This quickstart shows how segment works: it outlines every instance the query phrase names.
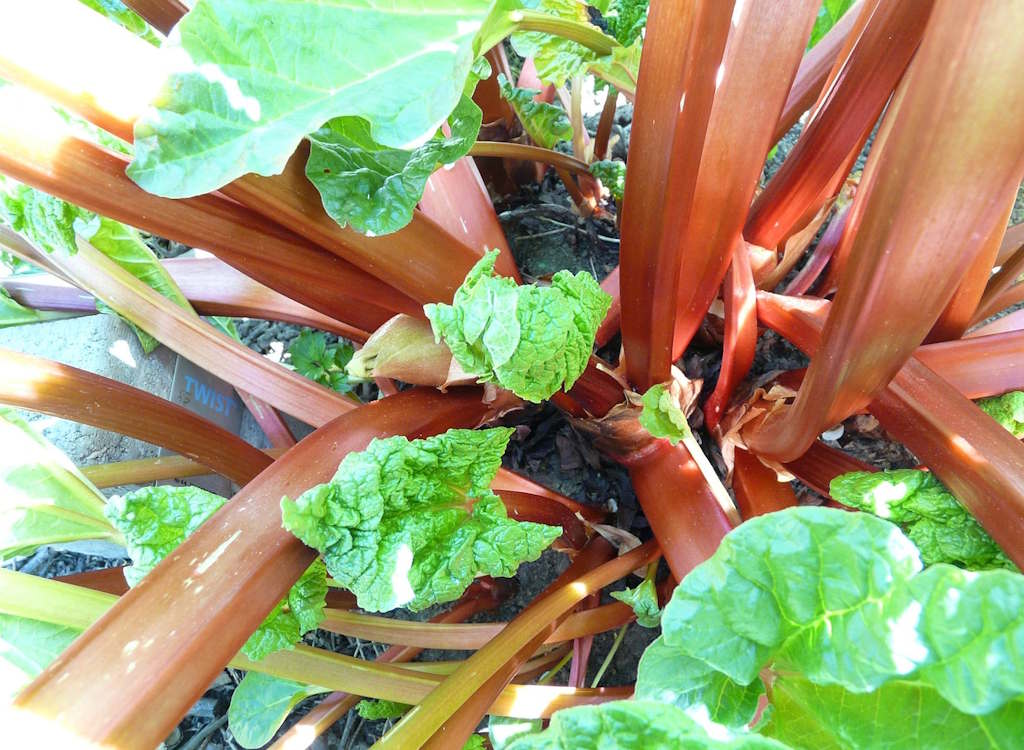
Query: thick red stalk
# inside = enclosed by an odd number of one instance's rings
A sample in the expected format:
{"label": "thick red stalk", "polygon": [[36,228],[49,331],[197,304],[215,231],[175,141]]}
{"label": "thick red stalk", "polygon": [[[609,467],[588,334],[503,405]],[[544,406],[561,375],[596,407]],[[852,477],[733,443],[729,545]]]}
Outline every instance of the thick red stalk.
{"label": "thick red stalk", "polygon": [[152,26],[163,34],[169,34],[173,27],[189,9],[179,0],[125,0],[125,4],[137,13]]}
{"label": "thick red stalk", "polygon": [[370,439],[398,433],[420,438],[453,427],[473,427],[495,414],[482,400],[482,389],[453,389],[446,395],[423,389],[412,389],[344,415],[312,434],[259,475],[148,575],[146,581],[126,594],[17,697],[18,707],[54,721],[86,741],[117,746],[151,747],[160,743],[316,555],[277,524],[281,496],[294,497],[316,483],[328,481],[346,453],[364,448]]}
{"label": "thick red stalk", "polygon": [[[917,357],[913,355],[867,407],[888,434],[901,442],[935,473],[1018,566],[1024,562],[1024,444],[981,410],[946,380],[938,375]],[[780,305],[770,324],[806,353],[814,352],[821,337],[820,320],[812,313],[783,313]],[[951,346],[954,342],[926,347]],[[969,339],[963,344],[971,344],[978,339]]]}
{"label": "thick red stalk", "polygon": [[1004,309],[1005,305],[1006,294],[1013,288],[1024,275],[1024,243],[1013,255],[1007,258],[997,273],[986,279],[987,283],[985,287],[979,303],[971,318],[972,324],[982,321]]}
{"label": "thick red stalk", "polygon": [[755,457],[747,451],[737,448],[734,455],[735,462],[733,472],[732,488],[735,496],[737,508],[744,520],[797,505],[797,499],[789,481],[780,482],[774,470],[765,466]]}
{"label": "thick red stalk", "polygon": [[238,395],[265,435],[273,448],[286,449],[295,445],[297,441],[282,416],[269,404],[243,390],[236,389]]}
{"label": "thick red stalk", "polygon": [[657,441],[645,454],[631,458],[627,463],[634,489],[674,577],[681,581],[691,569],[712,555],[722,538],[731,530],[732,525],[713,493],[696,463],[682,444],[672,446],[666,441]]}
{"label": "thick red stalk", "polygon": [[725,311],[725,330],[721,368],[715,389],[704,405],[705,422],[709,430],[713,430],[719,423],[735,389],[749,371],[754,359],[757,340],[756,292],[745,241],[739,239],[733,253],[732,263],[723,284],[723,292]]}
{"label": "thick red stalk", "polygon": [[704,140],[712,108],[717,73],[723,58],[733,7],[732,0],[685,2],[678,0],[662,0],[651,7],[641,62],[621,224],[621,267],[622,329],[628,379],[639,391],[668,380],[673,356],[674,311],[677,302],[681,261],[680,237],[690,218]]}
{"label": "thick red stalk", "polygon": [[[1021,309],[985,324],[974,329],[965,335],[963,339],[966,339],[1010,331],[1024,330],[1024,309]],[[1018,285],[1023,292],[1024,290],[1024,285]],[[1022,294],[1022,301],[1024,301],[1024,294]]]}
{"label": "thick red stalk", "polygon": [[[1017,260],[1016,268],[1007,268],[1008,275],[1001,275],[1002,271],[994,276],[992,272],[1005,231],[1006,224],[1010,217],[1016,201],[1016,191],[1004,196],[1005,209],[1002,220],[993,225],[988,237],[979,250],[974,261],[968,268],[949,302],[925,339],[925,343],[931,343],[959,339],[970,326],[973,320],[983,319],[988,316],[979,308],[996,295],[990,293],[995,285],[1002,284],[1004,289],[1011,284],[1016,277],[1024,273],[1024,251]],[[1013,266],[1012,259],[1006,266]],[[1017,276],[1009,276],[1015,272]]]}
{"label": "thick red stalk", "polygon": [[0,350],[0,403],[43,413],[113,431],[169,448],[201,463],[239,483],[245,483],[271,464],[271,458],[226,430],[177,405],[122,383],[53,361],[6,350]]}
{"label": "thick red stalk", "polygon": [[818,42],[813,48],[804,54],[784,104],[782,113],[771,137],[772,144],[779,141],[796,123],[818,98],[838,57],[861,11],[863,0],[857,0],[842,17]]}
{"label": "thick red stalk", "polygon": [[1001,266],[1024,246],[1024,222],[1010,226],[1006,230],[994,265]]}
{"label": "thick red stalk", "polygon": [[800,226],[801,219],[813,216],[846,175],[842,169],[861,148],[920,42],[931,8],[931,0],[907,3],[879,3],[821,104],[783,165],[755,201],[744,229],[744,235],[750,243],[773,249]]}
{"label": "thick red stalk", "polygon": [[836,477],[846,473],[862,471],[876,471],[874,467],[857,459],[818,440],[800,457],[783,465],[803,483],[824,497],[829,498],[830,483]]}
{"label": "thick red stalk", "polygon": [[971,4],[968,14],[955,4],[944,4],[933,13],[924,39],[880,131],[852,207],[842,244],[852,248],[816,355],[793,406],[780,415],[769,417],[747,443],[754,452],[782,461],[793,460],[807,449],[820,432],[865,406],[911,356],[950,299],[962,274],[984,247],[986,237],[1003,215],[1003,197],[1016,190],[1024,173],[1024,131],[1016,126],[1017,118],[1024,118],[1024,89],[1018,85],[1017,73],[1024,62],[1024,43],[1008,30],[1024,21],[1024,5],[996,2]]}
{"label": "thick red stalk", "polygon": [[603,347],[619,332],[621,321],[621,301],[619,283],[620,266],[616,266],[601,283],[602,289],[612,297],[612,303],[607,314],[598,329],[595,338],[595,346],[599,348]]}
{"label": "thick red stalk", "polygon": [[[672,349],[673,360],[681,356],[700,326],[722,282],[743,228],[771,143],[772,130],[777,121],[821,3],[816,0],[749,0],[740,8],[725,51],[702,150],[696,152],[700,168],[692,188],[692,206],[683,223],[671,229],[682,233],[671,238],[679,253],[677,298]],[[668,267],[657,266],[654,273],[668,273]],[[695,138],[700,131],[695,130],[683,140]],[[683,115],[691,103],[688,91]]]}

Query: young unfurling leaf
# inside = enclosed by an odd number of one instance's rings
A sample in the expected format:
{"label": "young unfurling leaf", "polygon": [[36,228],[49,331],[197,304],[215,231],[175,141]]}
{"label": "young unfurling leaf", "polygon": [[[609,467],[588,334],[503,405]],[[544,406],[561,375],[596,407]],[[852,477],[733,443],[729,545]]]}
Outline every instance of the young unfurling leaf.
{"label": "young unfurling leaf", "polygon": [[[797,507],[755,518],[730,533],[710,559],[693,570],[678,587],[662,618],[663,634],[642,659],[636,695],[672,702],[690,714],[739,728],[753,719],[763,674],[770,674],[772,707],[763,732],[800,748],[945,747],[954,738],[956,746],[1010,748],[1024,729],[1024,653],[1017,647],[1024,635],[1024,576],[1004,570],[971,573],[942,563],[923,570],[916,548],[893,524],[866,513],[852,514],[825,508]],[[876,711],[913,707],[913,729],[902,722],[878,722]]]}
{"label": "young unfurling leaf", "polygon": [[549,287],[530,285],[518,286],[510,279],[492,276],[497,251],[491,251],[474,266],[456,293],[452,305],[430,304],[423,307],[438,340],[443,339],[464,371],[486,382],[495,382],[525,399],[539,404],[561,388],[569,389],[583,372],[591,353],[597,328],[610,307],[611,299],[588,273],[561,271],[555,274]]}
{"label": "young unfurling leaf", "polygon": [[[125,569],[125,578],[131,586],[135,585],[225,503],[223,498],[195,486],[149,486],[110,500],[106,515],[123,534],[134,565]],[[286,599],[280,601],[243,647],[242,652],[251,660],[258,660],[275,651],[291,647],[307,632],[316,628],[322,618],[327,587],[325,567],[318,559],[303,574],[290,590]]]}
{"label": "young unfurling leaf", "polygon": [[670,384],[655,384],[642,396],[642,409],[639,419],[641,425],[654,437],[667,439],[674,445],[685,439],[691,432],[684,412],[676,397],[673,396]]}
{"label": "young unfurling leaf", "polygon": [[566,113],[561,108],[543,101],[535,101],[534,96],[540,92],[536,89],[518,88],[511,85],[503,75],[499,74],[498,80],[502,96],[511,104],[528,135],[538,145],[549,149],[553,148],[559,141],[572,139],[572,126]]}
{"label": "young unfurling leaf", "polygon": [[602,184],[616,201],[621,202],[624,195],[626,171],[626,166],[624,162],[616,160],[605,160],[595,162],[590,165],[590,172],[602,182]]}
{"label": "young unfurling leaf", "polygon": [[287,351],[290,363],[299,374],[343,394],[352,391],[352,385],[349,381],[346,368],[355,353],[352,345],[344,342],[328,344],[326,334],[317,331],[303,330],[291,344]]}
{"label": "young unfurling leaf", "polygon": [[412,707],[410,705],[387,700],[362,700],[356,705],[356,709],[361,718],[368,720],[380,720],[400,717]]}
{"label": "young unfurling leaf", "polygon": [[660,626],[661,614],[654,582],[652,578],[647,578],[637,586],[619,591],[610,592],[612,597],[631,606],[636,616],[637,623],[644,627],[653,628]]}
{"label": "young unfurling leaf", "polygon": [[922,561],[927,565],[943,562],[958,564],[971,570],[998,568],[1016,569],[1014,565],[973,517],[931,472],[910,469],[875,472],[851,472],[832,479],[829,494],[840,503],[869,512],[898,524],[920,550]]}
{"label": "young unfurling leaf", "polygon": [[382,146],[373,139],[368,121],[358,117],[342,117],[331,120],[309,136],[311,146],[305,174],[319,191],[325,210],[341,226],[350,225],[360,232],[381,235],[397,231],[409,223],[430,175],[440,167],[454,162],[466,155],[476,140],[482,122],[482,112],[469,97],[463,96],[447,120],[451,134],[439,133],[415,149],[406,150]]}
{"label": "young unfurling leaf", "polygon": [[281,502],[284,527],[308,545],[320,550],[332,578],[356,594],[359,606],[369,611],[387,611],[404,605],[413,611],[459,598],[476,575],[512,576],[521,562],[534,560],[562,531],[557,527],[510,520],[500,498],[489,489],[512,430],[500,428],[483,430],[450,430],[442,435],[411,441],[401,436],[373,440],[363,452],[347,454],[331,482],[313,487],[293,501],[285,497]]}

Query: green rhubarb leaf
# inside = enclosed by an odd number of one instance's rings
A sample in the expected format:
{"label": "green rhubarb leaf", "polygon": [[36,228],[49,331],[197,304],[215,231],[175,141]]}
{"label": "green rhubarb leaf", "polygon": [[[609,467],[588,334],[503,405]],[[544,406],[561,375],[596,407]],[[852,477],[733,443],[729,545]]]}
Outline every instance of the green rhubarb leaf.
{"label": "green rhubarb leaf", "polygon": [[137,36],[156,46],[160,46],[160,38],[141,17],[127,7],[119,0],[80,0],[83,4],[120,25]]}
{"label": "green rhubarb leaf", "polygon": [[390,148],[373,141],[368,121],[358,117],[334,118],[308,137],[311,145],[305,173],[319,191],[325,210],[341,226],[350,225],[360,232],[381,235],[397,231],[409,223],[430,175],[443,165],[451,164],[467,154],[475,142],[482,122],[482,112],[469,97],[463,96],[447,120],[450,128],[450,135],[439,133],[413,150]]}
{"label": "green rhubarb leaf", "polygon": [[585,369],[591,353],[597,328],[610,307],[611,299],[589,274],[560,271],[552,278],[551,286],[517,285],[510,279],[492,276],[498,252],[490,252],[474,266],[456,293],[452,305],[428,304],[424,308],[437,340],[444,340],[462,369],[483,382],[495,382],[525,399],[539,404],[561,388],[570,389]]}
{"label": "green rhubarb leaf", "polygon": [[654,582],[651,578],[647,578],[636,587],[611,592],[611,597],[629,605],[633,609],[636,616],[637,623],[644,627],[655,628],[660,626],[661,614]]}
{"label": "green rhubarb leaf", "polygon": [[329,345],[325,333],[308,330],[302,331],[287,349],[288,360],[298,373],[311,380],[341,393],[352,392],[353,385],[348,376],[346,369],[354,354],[354,347],[345,341]]}
{"label": "green rhubarb leaf", "polygon": [[341,585],[355,593],[360,608],[378,613],[402,606],[417,610],[459,598],[477,575],[512,576],[521,562],[534,560],[561,533],[558,527],[509,520],[500,498],[489,489],[512,431],[509,427],[483,430],[450,430],[442,435],[411,441],[401,436],[373,440],[363,452],[347,454],[330,483],[315,486],[294,500],[281,499],[283,525],[305,543],[321,551],[330,575]]}
{"label": "green rhubarb leaf", "polygon": [[816,45],[825,34],[834,26],[853,4],[856,0],[823,0],[814,24],[807,47],[809,49]]}
{"label": "green rhubarb leaf", "polygon": [[623,45],[628,46],[639,40],[646,24],[649,4],[649,0],[613,0],[602,14],[607,26],[608,33],[613,36]]}
{"label": "green rhubarb leaf", "polygon": [[17,556],[29,554],[42,545],[85,539],[119,539],[119,535],[104,515],[105,498],[65,455],[46,440],[12,410],[0,408],[0,559],[5,561]]}
{"label": "green rhubarb leaf", "polygon": [[571,124],[567,115],[560,107],[541,101],[535,101],[534,97],[541,92],[535,89],[513,87],[503,75],[499,73],[498,80],[502,96],[511,104],[528,135],[539,146],[550,149],[554,147],[558,142],[571,139],[573,133]]}
{"label": "green rhubarb leaf", "polygon": [[476,734],[472,734],[463,745],[462,750],[485,750],[486,747],[483,736]]}
{"label": "green rhubarb leaf", "polygon": [[1024,701],[1016,700],[993,712],[983,715],[972,715],[955,711],[932,687],[913,680],[892,681],[873,693],[856,694],[835,686],[820,686],[800,678],[789,678],[774,684],[772,692],[772,705],[766,724],[760,731],[765,735],[802,750],[876,750],[880,748],[914,749],[953,748],[960,750],[1016,750],[1024,733]]}
{"label": "green rhubarb leaf", "polygon": [[614,199],[618,202],[622,201],[624,194],[626,174],[626,166],[624,162],[616,160],[603,160],[595,162],[590,165],[590,171],[592,175],[599,179]]}
{"label": "green rhubarb leaf", "polygon": [[135,124],[135,158],[127,172],[143,189],[170,197],[185,197],[212,191],[247,173],[278,174],[303,138],[336,117],[360,117],[368,122],[372,140],[390,148],[409,148],[429,140],[458,103],[478,52],[474,41],[492,7],[486,0],[448,0],[432,3],[428,14],[417,1],[339,3],[327,0],[199,0],[173,31],[160,52],[179,62],[151,107]]}
{"label": "green rhubarb leaf", "polygon": [[[544,32],[521,31],[512,34],[510,40],[515,52],[523,58],[533,58],[539,79],[544,83],[562,86],[568,79],[586,72],[588,66],[600,57],[596,52],[576,42]],[[577,0],[523,0],[522,5],[530,9],[579,23],[590,24],[590,19],[586,4]]]}
{"label": "green rhubarb leaf", "polygon": [[331,691],[325,688],[299,683],[257,672],[248,672],[233,692],[228,710],[228,725],[234,740],[244,748],[261,748],[271,740],[295,706],[306,698]]}
{"label": "green rhubarb leaf", "polygon": [[217,329],[240,343],[241,339],[233,318],[221,316],[208,316],[207,321]]}
{"label": "green rhubarb leaf", "polygon": [[642,409],[639,419],[641,425],[654,437],[668,439],[673,446],[685,439],[691,434],[685,414],[678,402],[672,395],[668,384],[655,384],[642,396]]}
{"label": "green rhubarb leaf", "polygon": [[74,223],[77,218],[90,219],[95,215],[71,204],[29,187],[0,179],[0,186],[6,189],[0,193],[0,216],[14,231],[18,232],[39,248],[47,252],[62,250],[72,255],[77,252]]}
{"label": "green rhubarb leaf", "polygon": [[994,419],[1017,438],[1024,438],[1024,391],[1014,391],[999,396],[981,399],[976,403],[982,410]]}
{"label": "green rhubarb leaf", "polygon": [[650,644],[642,656],[638,668],[635,697],[673,704],[699,721],[709,721],[737,729],[747,726],[755,715],[760,697],[764,692],[764,686],[759,678],[748,685],[737,683],[704,662],[668,645],[662,635]]}
{"label": "green rhubarb leaf", "polygon": [[493,750],[506,750],[513,739],[520,735],[538,733],[543,730],[543,720],[488,715],[488,734]]}
{"label": "green rhubarb leaf", "polygon": [[81,633],[76,629],[7,614],[0,614],[0,697],[9,701],[24,687],[38,676]]}
{"label": "green rhubarb leaf", "polygon": [[642,48],[642,43],[639,39],[628,46],[620,46],[613,48],[611,54],[599,57],[590,63],[588,70],[603,81],[620,90],[627,92],[635,92],[637,85]]}
{"label": "green rhubarb leaf", "polygon": [[[713,678],[728,689],[735,704],[749,706],[736,691],[738,686],[756,686],[763,669],[773,672],[771,720],[774,734],[799,747],[903,747],[862,739],[872,736],[877,716],[869,713],[891,695],[893,703],[927,705],[914,747],[945,747],[938,728],[947,716],[951,726],[982,727],[993,721],[1005,737],[1020,736],[1024,714],[1003,709],[1024,697],[1024,576],[1001,569],[976,573],[940,563],[923,571],[914,545],[895,525],[866,513],[852,514],[826,508],[798,507],[750,520],[725,537],[714,555],[684,578],[662,616],[663,637],[650,658],[645,656],[638,677],[637,695],[667,700],[730,725],[745,723],[747,709],[719,715],[719,691],[707,685]],[[835,742],[798,741],[801,732],[837,738]]]}
{"label": "green rhubarb leaf", "polygon": [[360,717],[367,720],[378,720],[398,718],[407,712],[413,706],[395,701],[383,700],[362,700],[356,705],[356,709]]}
{"label": "green rhubarb leaf", "polygon": [[[197,529],[226,502],[225,498],[192,486],[162,485],[142,488],[124,495],[111,498],[106,509],[107,516],[122,533],[133,565],[125,569],[125,577],[130,586],[134,586]],[[242,648],[243,655],[255,661],[275,651],[292,647],[305,633],[316,628],[322,619],[327,586],[325,566],[317,559],[290,589],[287,598],[279,602]]]}
{"label": "green rhubarb leaf", "polygon": [[557,711],[552,717],[549,728],[541,733],[516,736],[506,750],[678,750],[682,748],[689,750],[785,750],[785,745],[770,739],[756,735],[733,734],[723,727],[715,727],[712,734],[678,708],[664,703],[642,700],[624,700]]}
{"label": "green rhubarb leaf", "polygon": [[897,523],[917,546],[926,565],[944,562],[952,563],[974,570],[997,568],[1017,569],[980,525],[931,472],[908,469],[876,472],[851,472],[832,479],[829,494],[839,502]]}

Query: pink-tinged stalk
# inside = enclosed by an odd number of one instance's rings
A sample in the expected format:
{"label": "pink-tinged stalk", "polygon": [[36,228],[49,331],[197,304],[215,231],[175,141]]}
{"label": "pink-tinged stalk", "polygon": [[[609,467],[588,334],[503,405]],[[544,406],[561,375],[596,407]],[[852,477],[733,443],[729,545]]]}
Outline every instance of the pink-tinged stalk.
{"label": "pink-tinged stalk", "polygon": [[704,408],[705,422],[709,430],[713,430],[719,423],[736,387],[747,376],[754,359],[757,340],[756,292],[745,242],[739,240],[734,251],[732,263],[724,281],[723,290],[725,313],[725,331],[722,361],[717,383],[713,392],[706,402]]}
{"label": "pink-tinged stalk", "polygon": [[845,62],[789,156],[754,203],[743,234],[750,243],[773,249],[812,217],[841,184],[852,160],[860,150],[918,46],[931,10],[931,0],[907,3],[879,3]]}
{"label": "pink-tinged stalk", "polygon": [[993,2],[972,4],[967,10],[956,4],[944,4],[933,12],[925,37],[882,126],[854,201],[841,245],[850,245],[849,259],[823,333],[821,350],[814,357],[793,407],[767,419],[747,443],[754,452],[781,461],[793,460],[805,451],[820,432],[867,405],[916,350],[948,302],[964,272],[984,248],[986,238],[1003,215],[1003,197],[1016,190],[1024,173],[1024,130],[1015,126],[1024,115],[1024,87],[1019,86],[1018,73],[1024,62],[1024,43],[1010,29],[1024,23],[1024,5]]}
{"label": "pink-tinged stalk", "polygon": [[681,265],[680,238],[691,216],[703,145],[712,110],[717,73],[723,60],[733,9],[733,0],[690,2],[667,0],[652,5],[641,61],[621,224],[621,266],[622,329],[628,379],[641,392],[656,383],[667,381],[673,357],[673,334]]}
{"label": "pink-tinged stalk", "polygon": [[[683,223],[671,227],[668,239],[679,255],[672,353],[673,360],[681,356],[700,326],[722,282],[741,234],[771,143],[771,135],[800,62],[800,54],[810,34],[820,4],[814,0],[751,0],[738,7],[713,92],[713,103],[702,148],[673,153],[673,158],[696,158],[700,167],[678,195],[667,189],[668,200],[693,200]],[[696,139],[701,130],[683,129],[682,140]],[[670,272],[668,267],[660,265],[651,271],[658,274]],[[692,102],[688,91],[682,118]]]}

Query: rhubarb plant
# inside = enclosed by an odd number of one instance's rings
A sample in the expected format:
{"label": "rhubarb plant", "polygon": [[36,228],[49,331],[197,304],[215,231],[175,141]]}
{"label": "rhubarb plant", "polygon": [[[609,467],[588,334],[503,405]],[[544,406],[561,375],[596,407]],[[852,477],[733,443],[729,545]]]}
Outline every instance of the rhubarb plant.
{"label": "rhubarb plant", "polygon": [[489,489],[512,431],[506,427],[483,430],[450,430],[440,436],[412,441],[400,436],[373,440],[365,451],[347,455],[330,482],[312,488],[293,500],[286,497],[281,502],[283,526],[308,545],[320,551],[331,577],[356,594],[359,607],[376,613],[404,606],[414,611],[459,598],[477,575],[512,576],[521,562],[534,560],[561,532],[560,528],[509,519],[503,501]]}

